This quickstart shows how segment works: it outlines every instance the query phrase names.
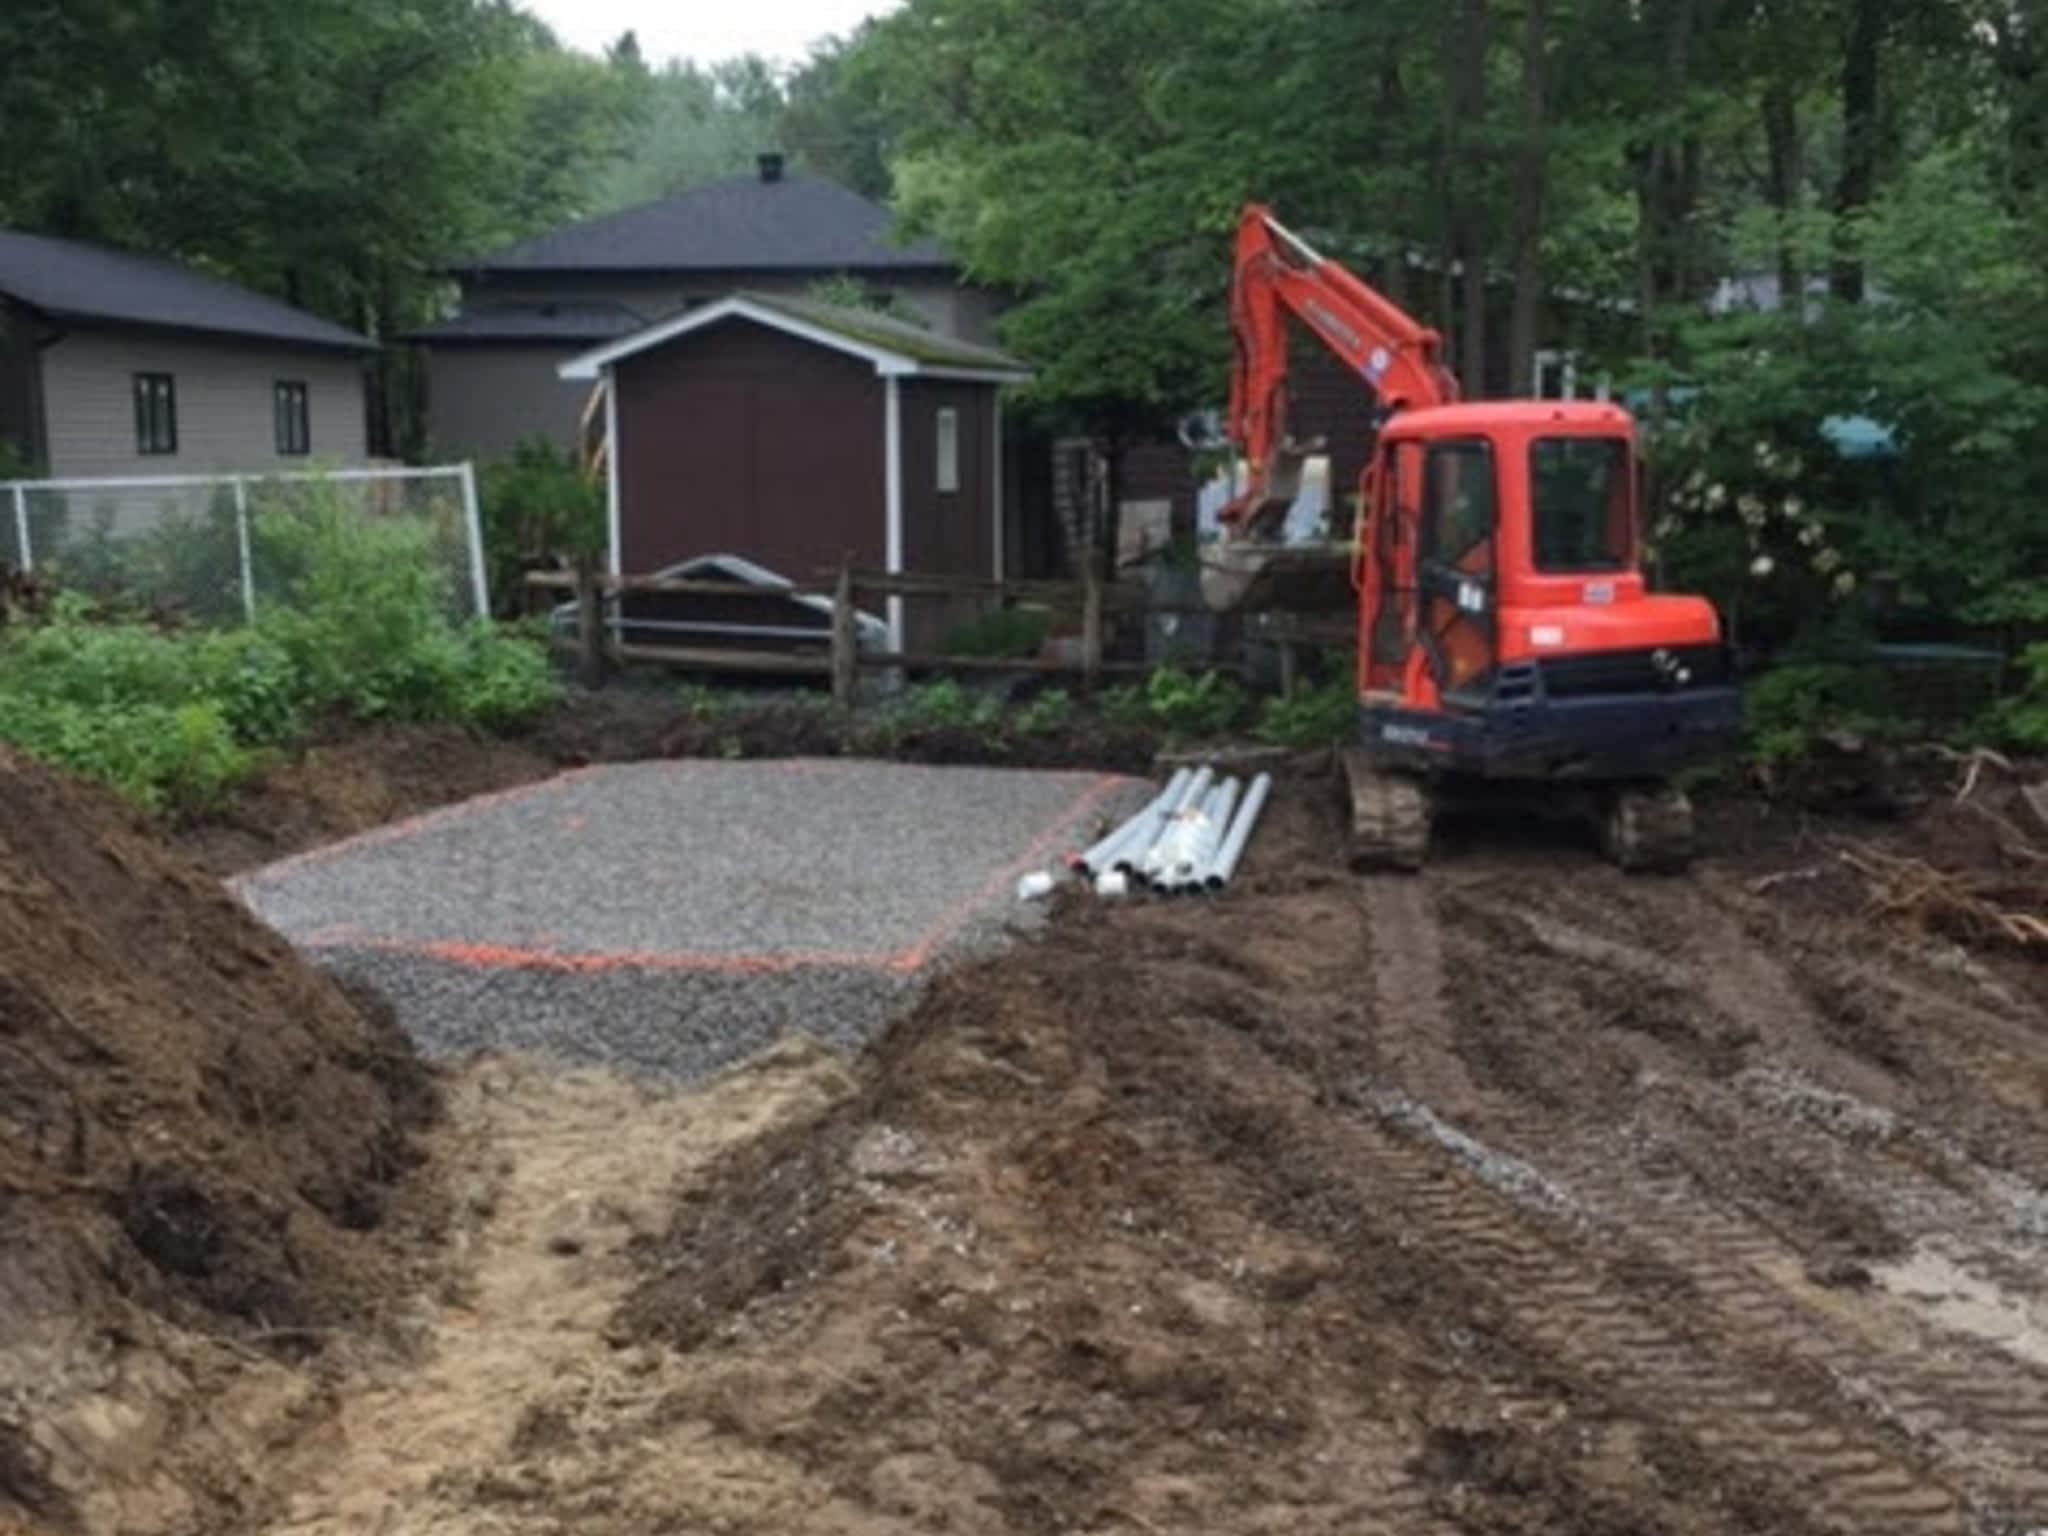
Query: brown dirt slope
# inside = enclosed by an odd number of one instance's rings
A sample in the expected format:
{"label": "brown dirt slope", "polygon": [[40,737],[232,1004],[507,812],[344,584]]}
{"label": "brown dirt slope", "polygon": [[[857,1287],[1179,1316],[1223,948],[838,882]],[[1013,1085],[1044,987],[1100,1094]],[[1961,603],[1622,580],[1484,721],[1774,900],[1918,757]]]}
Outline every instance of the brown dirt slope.
{"label": "brown dirt slope", "polygon": [[90,1529],[183,1525],[234,1490],[159,1472],[151,1462],[178,1442],[190,1392],[221,1360],[306,1352],[332,1327],[368,1316],[399,1276],[392,1248],[378,1231],[394,1180],[416,1159],[409,1130],[432,1113],[435,1088],[389,1019],[358,1007],[210,880],[164,852],[112,801],[0,748],[0,1529],[12,1518]]}
{"label": "brown dirt slope", "polygon": [[1223,902],[1070,908],[1041,940],[952,974],[877,1051],[854,1098],[730,1154],[683,1198],[619,1318],[623,1332],[681,1352],[660,1401],[600,1420],[574,1387],[536,1408],[554,1432],[506,1451],[505,1478],[546,1498],[499,1514],[516,1530],[572,1510],[588,1531],[656,1529],[683,1494],[633,1492],[599,1469],[687,1454],[723,1492],[716,1529],[740,1532],[1819,1532],[1955,1533],[2036,1528],[2048,1506],[2048,1036],[2028,977],[1847,915],[1788,911],[1712,867],[1685,881],[1628,880],[1568,845],[1456,850],[1420,880],[1353,879],[1338,866],[1331,819],[1302,798],[1278,806],[1244,888]]}

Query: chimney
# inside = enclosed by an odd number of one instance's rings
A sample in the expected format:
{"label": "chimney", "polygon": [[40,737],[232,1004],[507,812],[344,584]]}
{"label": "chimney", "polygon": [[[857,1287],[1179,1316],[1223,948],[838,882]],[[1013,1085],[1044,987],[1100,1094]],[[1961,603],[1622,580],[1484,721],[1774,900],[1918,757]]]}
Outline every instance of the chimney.
{"label": "chimney", "polygon": [[785,156],[780,152],[770,151],[758,154],[757,159],[759,179],[762,184],[772,184],[780,182],[783,178]]}

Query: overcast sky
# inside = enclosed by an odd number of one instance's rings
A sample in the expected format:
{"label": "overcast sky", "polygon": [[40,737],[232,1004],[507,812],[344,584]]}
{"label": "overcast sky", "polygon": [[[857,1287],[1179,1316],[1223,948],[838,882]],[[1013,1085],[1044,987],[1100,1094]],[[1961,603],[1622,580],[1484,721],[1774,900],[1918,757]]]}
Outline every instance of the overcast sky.
{"label": "overcast sky", "polygon": [[655,65],[676,57],[705,63],[751,51],[788,62],[802,59],[811,43],[830,34],[848,32],[867,16],[893,9],[896,0],[524,0],[526,8],[543,19],[564,42],[587,51],[598,52],[627,30],[636,32],[644,56]]}

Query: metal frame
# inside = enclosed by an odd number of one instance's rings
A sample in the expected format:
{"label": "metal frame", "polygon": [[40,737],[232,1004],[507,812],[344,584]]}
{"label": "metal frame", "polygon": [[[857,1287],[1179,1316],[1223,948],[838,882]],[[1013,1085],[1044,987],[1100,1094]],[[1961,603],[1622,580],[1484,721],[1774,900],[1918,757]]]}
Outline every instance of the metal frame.
{"label": "metal frame", "polygon": [[467,575],[477,618],[487,618],[490,614],[487,570],[484,559],[480,508],[474,464],[467,461],[437,466],[170,475],[78,477],[0,481],[12,502],[17,548],[23,571],[34,571],[36,562],[28,511],[29,492],[147,491],[223,487],[230,491],[235,505],[241,594],[245,617],[253,621],[256,609],[247,488],[252,484],[325,482],[359,484],[443,480],[454,481],[461,499],[468,544]]}

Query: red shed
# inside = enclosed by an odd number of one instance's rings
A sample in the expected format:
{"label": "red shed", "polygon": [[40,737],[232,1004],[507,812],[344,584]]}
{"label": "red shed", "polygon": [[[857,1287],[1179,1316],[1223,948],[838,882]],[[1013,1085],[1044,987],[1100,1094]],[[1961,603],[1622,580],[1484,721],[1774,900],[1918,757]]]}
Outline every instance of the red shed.
{"label": "red shed", "polygon": [[[649,574],[706,556],[735,556],[804,586],[849,553],[860,568],[1001,577],[1003,544],[1000,388],[1029,377],[1024,365],[1001,352],[938,335],[880,314],[787,297],[742,292],[678,315],[569,361],[560,370],[565,379],[596,381],[604,392],[609,470],[610,560],[614,573]],[[906,635],[902,601],[891,599],[887,623],[893,648],[934,643],[933,633]],[[718,631],[718,622],[697,618],[670,627]]]}

